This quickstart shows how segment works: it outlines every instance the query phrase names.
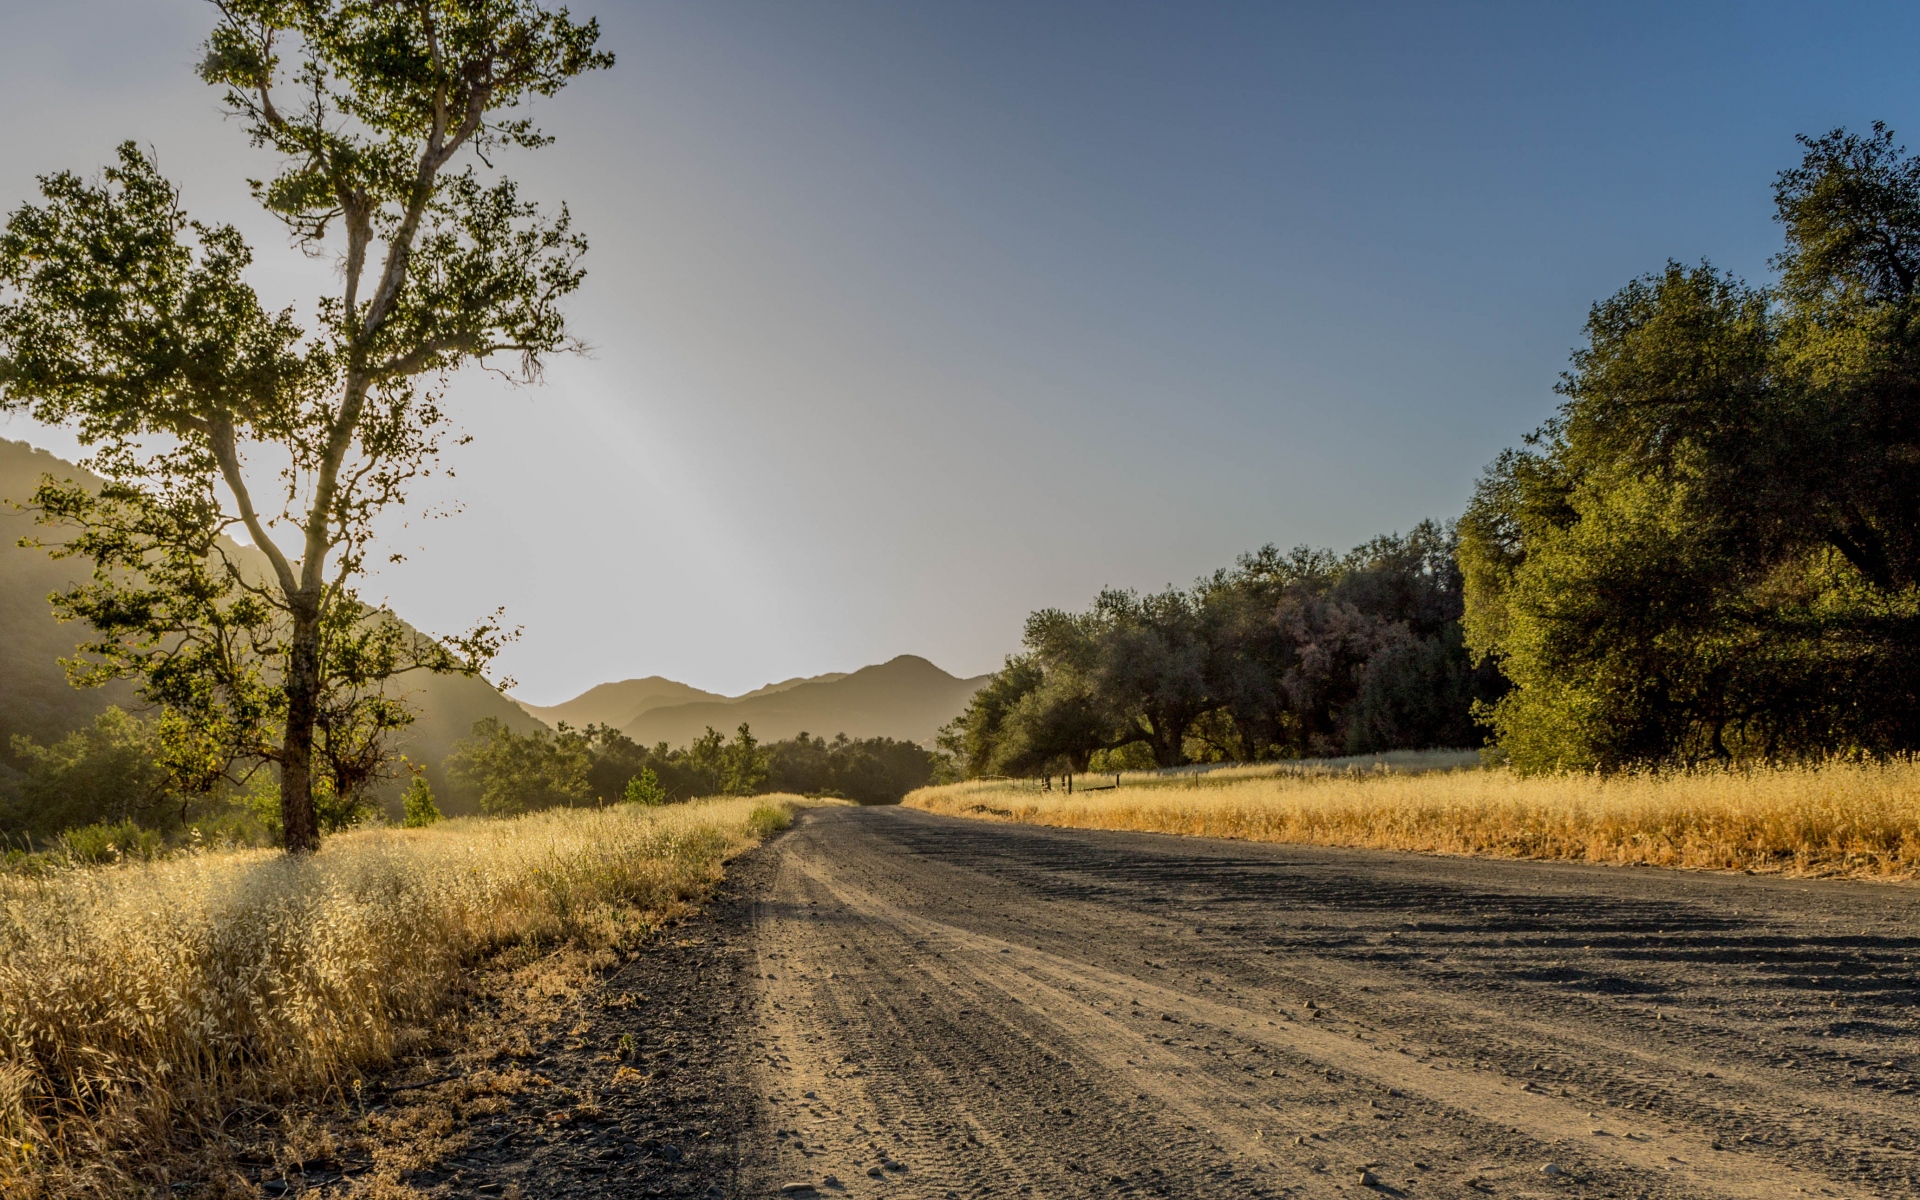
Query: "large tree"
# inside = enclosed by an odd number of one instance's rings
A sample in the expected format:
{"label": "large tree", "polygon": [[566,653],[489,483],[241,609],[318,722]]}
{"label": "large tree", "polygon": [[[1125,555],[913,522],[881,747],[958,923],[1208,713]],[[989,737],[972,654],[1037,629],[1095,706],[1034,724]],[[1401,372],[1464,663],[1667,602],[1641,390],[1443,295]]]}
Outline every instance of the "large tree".
{"label": "large tree", "polygon": [[1777,285],[1758,289],[1710,268],[1669,264],[1593,308],[1556,417],[1489,469],[1462,524],[1469,641],[1501,663],[1517,687],[1489,711],[1500,743],[1521,769],[1617,768],[1650,762],[1796,758],[1920,748],[1920,251],[1920,166],[1877,124],[1871,134],[1804,138],[1802,162],[1776,179],[1775,200],[1786,238]]}
{"label": "large tree", "polygon": [[[252,254],[237,229],[192,221],[151,158],[129,143],[97,182],[67,172],[42,178],[43,202],[16,211],[0,244],[0,406],[75,428],[107,486],[96,492],[46,481],[35,497],[59,551],[92,559],[93,581],[56,598],[62,615],[86,619],[98,633],[74,669],[82,682],[132,676],[175,728],[174,767],[202,778],[250,762],[278,766],[285,845],[294,852],[317,847],[316,795],[362,788],[385,760],[384,735],[410,719],[389,681],[404,670],[480,671],[499,641],[491,622],[453,639],[419,638],[355,591],[375,550],[375,520],[433,468],[446,427],[445,381],[462,366],[484,362],[531,381],[547,355],[570,348],[559,303],[581,283],[584,245],[563,208],[547,217],[492,166],[498,151],[547,143],[520,109],[613,59],[596,48],[598,25],[522,0],[221,0],[199,72],[277,165],[253,193],[308,254],[335,257],[340,291],[320,300],[306,325],[291,310],[270,311],[244,279]],[[224,535],[242,532],[264,561],[257,564]]]}

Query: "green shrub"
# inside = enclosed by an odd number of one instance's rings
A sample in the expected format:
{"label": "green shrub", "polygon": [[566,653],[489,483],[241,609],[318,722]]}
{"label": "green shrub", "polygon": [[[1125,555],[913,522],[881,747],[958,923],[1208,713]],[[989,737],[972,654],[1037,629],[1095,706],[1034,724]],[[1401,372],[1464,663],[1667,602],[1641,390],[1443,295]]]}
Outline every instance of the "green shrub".
{"label": "green shrub", "polygon": [[144,828],[131,821],[112,823],[96,823],[69,829],[59,834],[56,851],[74,863],[93,865],[115,863],[129,859],[149,860],[163,856],[167,849],[164,837],[156,831]]}
{"label": "green shrub", "polygon": [[425,828],[441,820],[443,815],[435,802],[431,789],[424,776],[415,776],[411,781],[403,797],[403,825],[407,828]]}
{"label": "green shrub", "polygon": [[624,801],[628,803],[652,806],[666,803],[667,795],[654,771],[649,767],[643,769],[637,777],[630,778],[626,784],[623,796]]}
{"label": "green shrub", "polygon": [[108,708],[88,726],[44,747],[24,735],[13,738],[12,751],[23,767],[9,799],[0,796],[0,828],[47,837],[67,828],[104,823],[117,826],[137,819],[154,826],[177,824],[183,817],[181,798],[173,791],[168,771],[161,764],[153,725],[117,708]]}
{"label": "green shrub", "polygon": [[793,811],[785,804],[763,803],[755,806],[747,818],[747,828],[750,835],[756,838],[765,838],[790,827],[793,820]]}

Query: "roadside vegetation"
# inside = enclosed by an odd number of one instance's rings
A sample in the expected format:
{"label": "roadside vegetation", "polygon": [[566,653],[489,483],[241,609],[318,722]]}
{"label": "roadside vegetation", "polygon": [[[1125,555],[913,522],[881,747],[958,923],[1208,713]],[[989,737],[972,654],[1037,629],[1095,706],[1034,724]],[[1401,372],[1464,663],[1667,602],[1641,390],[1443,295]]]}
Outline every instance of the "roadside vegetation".
{"label": "roadside vegetation", "polygon": [[631,799],[646,803],[666,803],[697,796],[779,793],[852,800],[864,804],[895,803],[914,789],[935,781],[946,767],[940,755],[914,743],[885,737],[853,739],[842,734],[831,740],[805,733],[779,742],[761,743],[743,722],[730,739],[711,728],[686,747],[642,746],[608,725],[517,733],[492,719],[475,723],[470,737],[458,743],[447,763],[449,804],[471,811],[506,813],[553,806],[587,805]]}
{"label": "roadside vegetation", "polygon": [[1920,873],[1920,762],[1905,758],[1749,769],[1708,766],[1677,771],[1524,775],[1503,767],[1476,768],[1470,755],[1445,751],[1353,759],[1079,778],[1070,794],[1063,781],[979,780],[917,790],[905,805],[951,816],[1078,828],[1122,830],[1271,842],[1635,865],[1907,880]]}
{"label": "roadside vegetation", "polygon": [[[718,799],[678,805],[553,810],[507,819],[450,819],[415,829],[369,828],[329,837],[315,856],[290,856],[267,850],[203,851],[103,867],[51,863],[0,872],[0,1191],[11,1197],[114,1195],[161,1185],[197,1169],[187,1156],[223,1152],[231,1118],[322,1092],[351,1098],[362,1075],[427,1045],[459,1021],[477,977],[539,961],[551,975],[558,960],[580,975],[608,964],[714,885],[727,858],[791,821],[784,797]],[[518,981],[515,991],[543,991],[548,981]]]}

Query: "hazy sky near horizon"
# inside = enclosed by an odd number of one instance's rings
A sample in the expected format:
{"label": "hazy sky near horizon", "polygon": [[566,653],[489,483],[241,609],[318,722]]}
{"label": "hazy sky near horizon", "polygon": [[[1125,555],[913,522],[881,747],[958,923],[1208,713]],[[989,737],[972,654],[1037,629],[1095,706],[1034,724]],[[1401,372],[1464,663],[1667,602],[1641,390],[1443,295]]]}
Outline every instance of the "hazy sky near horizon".
{"label": "hazy sky near horizon", "polygon": [[[1387,4],[899,3],[786,0],[584,1],[620,62],[535,110],[557,146],[501,161],[542,199],[568,201],[593,247],[571,319],[592,355],[554,363],[543,386],[517,391],[479,375],[456,386],[456,419],[475,441],[448,456],[457,474],[420,497],[460,511],[392,531],[410,557],[368,587],[423,628],[456,630],[501,604],[525,635],[501,661],[529,701],[552,704],[605,680],[657,673],[725,693],[916,652],[961,675],[994,669],[1035,607],[1085,605],[1100,587],[1181,585],[1265,542],[1349,547],[1373,534],[1459,513],[1482,466],[1544,418],[1589,304],[1669,259],[1701,259],[1758,279],[1778,245],[1769,182],[1796,158],[1793,135],[1885,120],[1920,145],[1912,46],[1920,43],[1920,8],[1893,4]],[[249,204],[243,179],[268,169],[190,71],[212,16],[199,0],[0,0],[0,205],[11,211],[47,170],[95,171],[127,137],[152,146],[196,216],[239,223],[255,244],[262,293],[307,310],[335,267],[302,259]],[[3,418],[0,433],[73,456],[70,436]]]}

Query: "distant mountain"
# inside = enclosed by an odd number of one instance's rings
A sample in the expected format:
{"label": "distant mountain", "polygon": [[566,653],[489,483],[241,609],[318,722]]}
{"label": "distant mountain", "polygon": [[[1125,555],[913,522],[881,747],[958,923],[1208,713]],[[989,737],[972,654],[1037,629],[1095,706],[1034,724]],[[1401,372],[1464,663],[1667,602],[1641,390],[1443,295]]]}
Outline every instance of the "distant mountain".
{"label": "distant mountain", "polygon": [[841,732],[856,738],[884,736],[931,746],[938,729],[963,711],[968,701],[988,677],[956,678],[921,657],[906,655],[850,673],[772,685],[738,698],[670,705],[648,709],[621,729],[642,746],[664,741],[674,746],[685,746],[711,727],[729,734],[744,721],[762,741],[784,740],[804,731],[829,738]]}
{"label": "distant mountain", "polygon": [[11,760],[11,736],[22,733],[45,743],[86,724],[112,703],[129,708],[137,702],[131,687],[122,682],[98,689],[76,689],[68,683],[59,660],[72,654],[88,632],[84,626],[63,625],[54,619],[47,596],[90,578],[89,563],[74,559],[56,560],[44,551],[18,547],[20,539],[53,532],[36,526],[31,515],[15,507],[29,498],[43,474],[90,482],[97,478],[73,465],[22,442],[0,439],[0,760]]}
{"label": "distant mountain", "polygon": [[783,692],[807,683],[836,681],[848,677],[846,672],[807,677],[797,677],[768,685],[734,698],[656,676],[598,685],[572,699],[553,706],[537,706],[522,700],[514,700],[524,711],[553,728],[563,722],[578,730],[598,723],[622,730],[646,713],[658,708],[696,703],[730,704]]}
{"label": "distant mountain", "polygon": [[[73,559],[55,560],[43,550],[19,548],[18,539],[40,533],[52,540],[59,532],[35,526],[31,516],[6,502],[25,502],[44,473],[97,486],[99,477],[26,443],[0,438],[0,762],[8,757],[11,735],[21,733],[46,743],[86,724],[112,703],[136,712],[141,706],[131,687],[122,681],[100,689],[76,689],[67,683],[58,659],[71,655],[89,632],[85,626],[63,625],[54,619],[47,596],[89,576],[87,562]],[[456,740],[467,735],[474,720],[492,716],[520,732],[537,728],[539,724],[482,679],[420,674],[397,680],[416,711],[416,720],[399,738],[400,751],[426,766],[436,786],[440,784],[439,766]]]}
{"label": "distant mountain", "polygon": [[577,697],[554,706],[536,706],[523,701],[516,701],[525,711],[550,726],[564,722],[579,730],[598,723],[621,729],[649,709],[670,705],[707,701],[726,701],[727,697],[657,676],[598,685]]}
{"label": "distant mountain", "polygon": [[779,682],[769,684],[731,699],[736,702],[790,690],[803,684],[833,682],[847,678],[849,673],[843,672],[832,672],[810,677],[795,677]]}

